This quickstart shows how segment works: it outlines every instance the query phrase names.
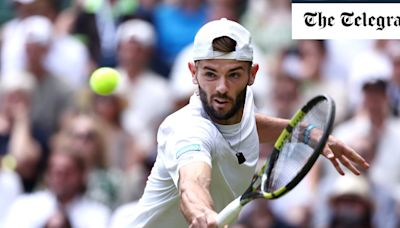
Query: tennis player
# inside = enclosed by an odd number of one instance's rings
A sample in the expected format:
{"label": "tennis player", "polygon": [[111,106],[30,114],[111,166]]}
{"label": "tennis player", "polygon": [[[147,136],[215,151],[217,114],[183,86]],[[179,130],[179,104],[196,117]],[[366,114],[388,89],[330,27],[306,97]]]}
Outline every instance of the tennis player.
{"label": "tennis player", "polygon": [[[256,114],[254,104],[252,90],[248,87],[253,84],[259,66],[252,63],[253,55],[250,33],[238,23],[225,19],[208,22],[196,34],[193,51],[194,62],[189,64],[193,82],[198,86],[198,91],[192,96],[188,105],[167,117],[160,127],[158,133],[158,153],[156,161],[148,180],[143,196],[139,201],[128,226],[133,227],[216,227],[216,214],[230,202],[241,194],[248,186],[254,173],[259,154],[259,143],[274,142],[289,121]],[[354,151],[337,140],[331,137],[323,153],[333,164],[339,173],[343,174],[340,162],[356,174],[360,174],[356,165],[366,168],[368,163]]]}

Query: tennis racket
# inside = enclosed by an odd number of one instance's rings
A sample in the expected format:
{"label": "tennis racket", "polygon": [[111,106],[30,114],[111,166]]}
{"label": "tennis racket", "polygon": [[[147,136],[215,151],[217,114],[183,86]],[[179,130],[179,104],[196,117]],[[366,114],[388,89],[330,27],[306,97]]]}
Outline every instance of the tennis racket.
{"label": "tennis racket", "polygon": [[306,175],[313,166],[324,147],[330,135],[335,115],[335,103],[329,96],[323,95],[318,95],[310,100],[300,109],[295,114],[289,122],[288,126],[283,130],[276,141],[272,152],[269,158],[260,170],[253,178],[251,184],[245,192],[225,207],[217,216],[217,220],[218,226],[223,226],[232,223],[237,217],[242,207],[252,200],[257,198],[274,199],[281,197],[295,187]]}

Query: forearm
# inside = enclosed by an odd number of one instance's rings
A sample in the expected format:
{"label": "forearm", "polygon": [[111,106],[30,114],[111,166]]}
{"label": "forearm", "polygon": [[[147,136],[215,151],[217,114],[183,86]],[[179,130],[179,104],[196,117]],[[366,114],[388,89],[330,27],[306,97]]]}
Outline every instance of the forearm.
{"label": "forearm", "polygon": [[15,119],[16,120],[11,131],[10,148],[10,153],[15,154],[22,154],[26,153],[27,150],[31,150],[32,148],[35,144],[35,142],[31,135],[31,130],[29,121],[28,117],[24,118],[20,117]]}
{"label": "forearm", "polygon": [[213,212],[213,205],[211,197],[208,191],[208,187],[205,183],[201,183],[201,181],[193,181],[189,180],[181,183],[180,190],[180,199],[181,197],[180,205],[181,211],[190,225],[194,219],[198,216],[202,215],[206,215]]}
{"label": "forearm", "polygon": [[259,138],[260,143],[274,143],[284,128],[288,125],[289,121],[289,120],[269,116],[257,113],[256,116],[256,120],[257,130]]}
{"label": "forearm", "polygon": [[216,227],[216,213],[213,209],[213,201],[209,190],[211,183],[211,167],[202,161],[181,167],[179,173],[180,178],[179,181],[180,207],[181,211],[188,223],[190,227]]}

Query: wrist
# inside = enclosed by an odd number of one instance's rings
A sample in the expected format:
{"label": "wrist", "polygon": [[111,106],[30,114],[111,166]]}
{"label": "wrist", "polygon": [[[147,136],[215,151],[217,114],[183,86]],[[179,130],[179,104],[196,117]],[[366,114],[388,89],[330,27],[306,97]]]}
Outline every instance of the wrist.
{"label": "wrist", "polygon": [[311,137],[311,132],[315,127],[316,129],[316,126],[312,124],[310,124],[304,129],[303,136],[303,143],[307,145],[309,145]]}

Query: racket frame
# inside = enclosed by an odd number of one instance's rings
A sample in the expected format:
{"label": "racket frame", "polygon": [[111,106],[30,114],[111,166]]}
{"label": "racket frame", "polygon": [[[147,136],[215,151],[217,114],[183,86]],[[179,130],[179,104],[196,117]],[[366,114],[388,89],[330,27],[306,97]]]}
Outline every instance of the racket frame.
{"label": "racket frame", "polygon": [[[254,199],[260,198],[271,199],[275,199],[281,197],[295,187],[308,173],[318,158],[326,143],[332,130],[335,117],[335,102],[327,95],[318,95],[307,102],[302,108],[298,110],[290,120],[287,126],[283,130],[276,141],[270,157],[259,171],[253,178],[250,185],[244,193],[229,204],[218,214],[217,219],[218,225],[224,225],[229,223],[237,217],[240,212],[241,208]],[[280,152],[287,139],[291,136],[293,130],[303,119],[310,110],[318,103],[324,100],[328,102],[327,118],[327,123],[320,138],[317,143],[312,154],[304,166],[288,184],[272,192],[265,192],[266,186],[262,186],[269,181],[265,180],[270,176],[275,163],[278,160]]]}

